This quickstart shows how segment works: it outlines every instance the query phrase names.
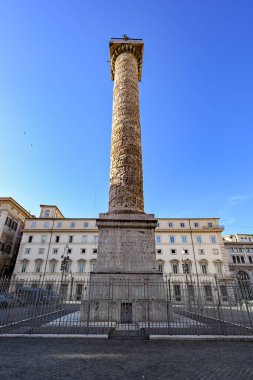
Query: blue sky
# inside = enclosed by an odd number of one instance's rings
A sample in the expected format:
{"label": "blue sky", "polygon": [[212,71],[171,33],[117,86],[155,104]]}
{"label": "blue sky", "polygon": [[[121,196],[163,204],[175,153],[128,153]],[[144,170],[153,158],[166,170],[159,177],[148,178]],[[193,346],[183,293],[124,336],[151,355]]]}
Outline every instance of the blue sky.
{"label": "blue sky", "polygon": [[145,43],[142,81],[140,85],[140,96],[143,154],[145,211],[160,217],[220,217],[227,233],[252,233],[253,195],[252,177],[253,107],[253,1],[228,0],[120,1],[52,0],[48,1],[0,0],[0,144],[0,196],[12,196],[27,209],[38,216],[40,204],[57,204],[66,217],[97,217],[99,212],[106,212],[108,208],[109,165],[113,83],[110,79],[108,42],[111,37],[120,37],[124,33],[134,38],[143,38]]}

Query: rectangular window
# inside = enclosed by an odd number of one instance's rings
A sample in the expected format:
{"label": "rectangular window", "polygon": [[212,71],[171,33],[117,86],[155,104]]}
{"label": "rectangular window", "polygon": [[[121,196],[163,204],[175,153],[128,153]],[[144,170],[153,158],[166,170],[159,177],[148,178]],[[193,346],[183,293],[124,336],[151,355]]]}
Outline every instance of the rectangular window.
{"label": "rectangular window", "polygon": [[38,254],[41,254],[39,255],[44,254],[45,250],[45,248],[39,248],[38,250]]}
{"label": "rectangular window", "polygon": [[161,249],[157,249],[157,254],[162,254],[162,250]]}
{"label": "rectangular window", "polygon": [[70,254],[72,253],[72,249],[70,248],[68,248],[67,253]]}
{"label": "rectangular window", "polygon": [[157,244],[161,243],[161,237],[162,236],[158,235],[156,237],[156,243],[159,243]]}
{"label": "rectangular window", "polygon": [[188,254],[189,253],[188,249],[183,249],[182,252],[182,254]]}
{"label": "rectangular window", "polygon": [[171,254],[176,254],[176,249],[171,249]]}
{"label": "rectangular window", "polygon": [[71,228],[74,228],[75,226],[75,222],[71,222],[70,225]]}
{"label": "rectangular window", "polygon": [[211,236],[211,243],[214,244],[216,243],[216,237],[215,236]]}
{"label": "rectangular window", "polygon": [[196,241],[199,245],[200,244],[202,243],[202,237],[200,236],[196,236]]}
{"label": "rectangular window", "polygon": [[73,241],[73,236],[69,236],[69,243],[72,243]]}
{"label": "rectangular window", "polygon": [[93,254],[97,254],[97,249],[94,248],[92,252]]}
{"label": "rectangular window", "polygon": [[169,228],[173,228],[173,223],[171,222],[168,223],[169,227]]}
{"label": "rectangular window", "polygon": [[183,223],[180,223],[180,227],[183,228],[185,227],[185,223],[181,222]]}
{"label": "rectangular window", "polygon": [[31,249],[30,248],[26,248],[25,250],[25,254],[30,254]]}
{"label": "rectangular window", "polygon": [[41,242],[42,244],[46,242],[47,240],[47,235],[42,235],[41,238]]}
{"label": "rectangular window", "polygon": [[42,263],[40,262],[36,262],[35,265],[35,272],[37,273],[41,272]]}
{"label": "rectangular window", "polygon": [[209,228],[213,227],[213,226],[212,222],[208,222],[208,226]]}
{"label": "rectangular window", "polygon": [[58,248],[54,248],[53,250],[53,254],[57,254],[58,252]]}
{"label": "rectangular window", "polygon": [[82,238],[82,242],[87,242],[88,240],[88,239],[87,235],[83,235]]}
{"label": "rectangular window", "polygon": [[213,249],[212,251],[214,255],[218,255],[219,254],[219,250],[217,249]]}
{"label": "rectangular window", "polygon": [[98,236],[96,235],[93,236],[93,241],[96,242],[97,242],[98,238]]}
{"label": "rectangular window", "polygon": [[194,225],[195,228],[198,228],[199,227],[199,223],[195,222]]}
{"label": "rectangular window", "polygon": [[220,285],[220,294],[221,292],[222,299],[224,302],[228,301],[228,295],[227,286],[225,285]]}
{"label": "rectangular window", "polygon": [[80,261],[78,265],[79,273],[84,273],[85,271],[85,263],[81,261]]}
{"label": "rectangular window", "polygon": [[62,222],[58,222],[57,224],[57,228],[61,228],[62,226]]}
{"label": "rectangular window", "polygon": [[85,254],[86,253],[86,249],[85,248],[81,248],[81,254]]}
{"label": "rectangular window", "polygon": [[201,255],[204,255],[205,253],[204,249],[198,249],[198,253]]}
{"label": "rectangular window", "polygon": [[158,221],[157,223],[157,227],[160,227],[160,223]]}
{"label": "rectangular window", "polygon": [[36,228],[36,222],[32,221],[34,222],[31,222],[31,228]]}
{"label": "rectangular window", "polygon": [[175,243],[175,237],[174,236],[170,236],[169,239],[170,243],[173,243],[171,244]]}
{"label": "rectangular window", "polygon": [[55,261],[51,261],[53,262],[50,262],[49,267],[49,272],[54,273],[55,273],[57,264]]}
{"label": "rectangular window", "polygon": [[204,285],[204,289],[206,300],[210,302],[211,300],[212,302],[212,290],[211,285]]}
{"label": "rectangular window", "polygon": [[88,222],[84,222],[84,228],[87,228],[88,226]]}
{"label": "rectangular window", "polygon": [[31,243],[33,239],[33,236],[29,236],[28,239],[28,243]]}
{"label": "rectangular window", "polygon": [[44,222],[44,228],[49,228],[50,223],[47,221],[48,222]]}
{"label": "rectangular window", "polygon": [[22,273],[26,272],[27,266],[27,262],[23,262],[22,264],[21,271]]}
{"label": "rectangular window", "polygon": [[56,236],[55,238],[55,242],[58,243],[59,243],[60,239],[60,236]]}
{"label": "rectangular window", "polygon": [[222,275],[222,263],[216,263],[215,265],[217,274],[220,275]]}
{"label": "rectangular window", "polygon": [[181,242],[183,243],[187,243],[187,236],[181,236]]}

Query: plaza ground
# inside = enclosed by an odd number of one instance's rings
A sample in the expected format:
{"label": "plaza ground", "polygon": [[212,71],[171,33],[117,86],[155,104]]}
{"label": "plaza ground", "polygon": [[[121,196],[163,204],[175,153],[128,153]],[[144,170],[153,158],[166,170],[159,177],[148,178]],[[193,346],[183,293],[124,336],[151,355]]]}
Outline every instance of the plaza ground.
{"label": "plaza ground", "polygon": [[132,339],[118,340],[89,339],[75,338],[4,338],[0,338],[0,380],[16,379],[21,380],[44,379],[92,379],[96,380],[115,379],[214,379],[253,379],[253,342],[228,342],[216,341],[212,342],[196,341],[181,342],[177,341],[149,341]]}

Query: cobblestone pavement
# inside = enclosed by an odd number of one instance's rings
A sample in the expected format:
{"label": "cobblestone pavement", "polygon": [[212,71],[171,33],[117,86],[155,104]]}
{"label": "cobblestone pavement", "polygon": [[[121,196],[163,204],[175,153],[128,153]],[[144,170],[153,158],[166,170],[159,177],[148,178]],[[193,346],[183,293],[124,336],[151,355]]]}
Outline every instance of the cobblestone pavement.
{"label": "cobblestone pavement", "polygon": [[43,338],[0,338],[0,380],[15,379],[21,380],[84,379],[104,380],[109,379],[185,379],[211,379],[215,380],[224,379],[253,379],[253,342],[207,342],[201,341],[197,342],[161,341],[121,340],[78,339],[70,338],[65,339]]}

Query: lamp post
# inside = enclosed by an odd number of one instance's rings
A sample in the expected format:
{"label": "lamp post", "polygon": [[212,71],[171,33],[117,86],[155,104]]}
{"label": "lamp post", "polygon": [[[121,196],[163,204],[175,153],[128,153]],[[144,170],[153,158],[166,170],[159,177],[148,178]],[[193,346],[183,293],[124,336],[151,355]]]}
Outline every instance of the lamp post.
{"label": "lamp post", "polygon": [[[192,293],[194,298],[194,292],[192,284],[192,279],[190,267],[191,265],[190,261],[186,256],[186,252],[183,248],[182,252],[183,256],[182,257],[182,264],[183,272],[186,276],[186,286],[187,290],[186,295],[188,299],[189,303],[189,309],[191,309],[191,299]],[[191,286],[191,292],[189,291],[188,274],[190,274]]]}
{"label": "lamp post", "polygon": [[61,255],[62,260],[61,263],[61,273],[62,271],[60,286],[61,292],[62,290],[63,282],[63,278],[65,274],[65,279],[69,268],[69,259],[70,261],[68,254],[69,245],[67,244],[66,244],[63,255]]}

